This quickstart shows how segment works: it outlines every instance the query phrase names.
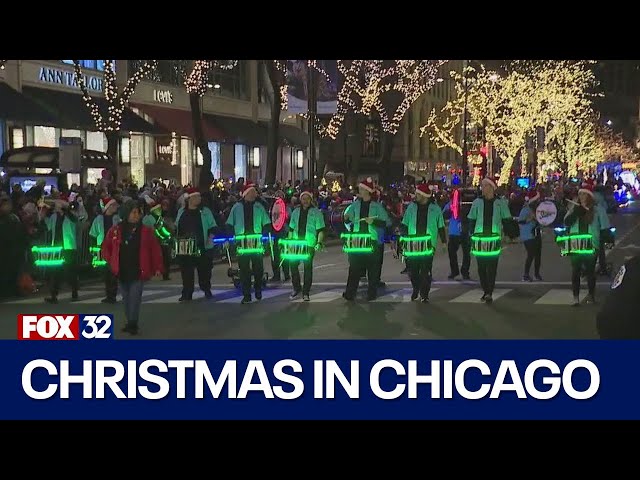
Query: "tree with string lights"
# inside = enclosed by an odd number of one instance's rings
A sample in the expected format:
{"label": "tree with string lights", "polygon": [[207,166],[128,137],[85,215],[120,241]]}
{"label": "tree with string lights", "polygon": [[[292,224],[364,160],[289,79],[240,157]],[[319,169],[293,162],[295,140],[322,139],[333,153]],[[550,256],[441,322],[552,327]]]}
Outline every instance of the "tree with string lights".
{"label": "tree with string lights", "polygon": [[621,133],[616,133],[609,128],[598,124],[595,129],[595,140],[601,156],[599,161],[605,161],[617,160],[621,162],[630,162],[639,160],[638,153],[625,141]]}
{"label": "tree with string lights", "polygon": [[287,60],[263,60],[261,62],[265,70],[271,86],[272,97],[271,100],[271,110],[267,142],[267,151],[265,181],[267,185],[275,184],[277,172],[277,159],[279,143],[279,133],[281,112],[287,107]]}
{"label": "tree with string lights", "polygon": [[205,137],[202,125],[202,118],[201,99],[209,89],[209,74],[215,69],[229,70],[233,68],[237,65],[238,60],[194,60],[193,67],[185,82],[185,86],[189,95],[192,118],[194,143],[199,150],[203,158],[203,165],[200,171],[198,183],[200,189],[207,190],[209,189],[214,179],[212,169],[212,157],[208,145],[208,139]]}
{"label": "tree with string lights", "polygon": [[114,60],[104,60],[104,70],[103,89],[107,108],[106,112],[102,111],[99,105],[91,95],[87,87],[80,60],[73,60],[75,76],[83,95],[84,100],[91,113],[96,130],[104,133],[107,140],[107,153],[113,161],[112,169],[110,169],[113,181],[117,179],[118,152],[119,132],[121,128],[122,118],[129,101],[139,83],[157,67],[157,60],[147,60],[128,80],[121,93],[116,84],[116,74],[114,68]]}

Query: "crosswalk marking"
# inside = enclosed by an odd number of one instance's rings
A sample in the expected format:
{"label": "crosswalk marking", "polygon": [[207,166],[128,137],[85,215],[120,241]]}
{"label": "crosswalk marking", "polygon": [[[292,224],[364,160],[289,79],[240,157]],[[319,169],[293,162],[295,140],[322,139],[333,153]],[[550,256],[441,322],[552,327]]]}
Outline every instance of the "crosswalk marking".
{"label": "crosswalk marking", "polygon": [[[411,302],[411,297],[413,290],[412,288],[408,288],[404,289],[398,290],[390,292],[378,297],[374,302],[390,303],[407,302]],[[438,290],[438,288],[433,288],[430,290],[430,294]]]}
{"label": "crosswalk marking", "polygon": [[573,304],[573,295],[571,290],[567,289],[551,289],[536,301],[535,300],[534,304],[546,305],[569,305]]}
{"label": "crosswalk marking", "polygon": [[[291,293],[289,289],[267,289],[267,290],[263,290],[262,295],[262,299],[265,300]],[[218,301],[217,303],[239,303],[242,297],[241,291],[237,291],[237,293],[233,297]],[[251,296],[255,299],[254,295]]]}
{"label": "crosswalk marking", "polygon": [[[450,303],[482,303],[481,298],[483,295],[483,291],[480,289],[473,289],[453,299],[449,300]],[[498,299],[511,291],[511,289],[495,289],[492,296],[494,302]]]}
{"label": "crosswalk marking", "polygon": [[[327,290],[314,294],[310,295],[309,302],[316,303],[327,303],[336,300],[342,296],[343,290]],[[303,302],[303,298],[299,297],[292,302],[299,303]]]}

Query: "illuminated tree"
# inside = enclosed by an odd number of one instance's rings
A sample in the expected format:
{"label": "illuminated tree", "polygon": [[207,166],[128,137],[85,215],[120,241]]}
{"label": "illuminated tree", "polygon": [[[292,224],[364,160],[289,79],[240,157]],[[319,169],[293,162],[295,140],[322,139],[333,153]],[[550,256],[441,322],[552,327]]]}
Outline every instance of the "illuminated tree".
{"label": "illuminated tree", "polygon": [[194,60],[193,67],[185,82],[185,86],[189,95],[192,118],[194,143],[201,153],[203,160],[203,165],[200,171],[198,183],[200,189],[204,190],[208,190],[213,182],[212,161],[211,152],[208,146],[208,139],[205,137],[202,125],[202,120],[201,97],[205,95],[209,87],[209,75],[211,71],[217,68],[227,70],[234,68],[237,64],[237,60]]}
{"label": "illuminated tree", "polygon": [[595,130],[595,139],[600,155],[599,162],[605,161],[617,160],[623,162],[630,162],[639,159],[637,152],[624,140],[622,134],[613,132],[610,128],[598,125]]}
{"label": "illuminated tree", "polygon": [[279,143],[279,130],[281,113],[287,106],[287,60],[262,60],[265,69],[272,88],[271,111],[267,143],[267,152],[265,181],[267,185],[275,184],[277,171],[277,163]]}
{"label": "illuminated tree", "polygon": [[602,159],[602,150],[597,140],[595,124],[591,121],[570,121],[556,122],[547,135],[545,150],[537,155],[540,167],[538,181],[544,181],[550,174],[560,171],[570,177],[574,177],[594,171],[598,164]]}
{"label": "illuminated tree", "polygon": [[156,68],[157,60],[148,60],[129,78],[122,92],[118,92],[113,60],[104,60],[104,74],[103,87],[104,95],[107,106],[107,112],[101,111],[100,106],[91,95],[88,90],[79,60],[73,60],[76,80],[82,92],[84,101],[89,109],[97,131],[103,132],[107,140],[107,153],[113,161],[111,172],[114,182],[117,178],[117,162],[119,133],[121,127],[122,117],[130,99],[140,81]]}

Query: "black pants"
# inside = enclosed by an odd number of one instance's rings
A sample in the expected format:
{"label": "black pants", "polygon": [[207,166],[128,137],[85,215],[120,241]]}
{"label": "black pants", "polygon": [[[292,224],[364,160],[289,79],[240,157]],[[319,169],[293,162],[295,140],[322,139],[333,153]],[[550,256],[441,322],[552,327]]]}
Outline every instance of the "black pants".
{"label": "black pants", "polygon": [[275,237],[273,240],[273,253],[271,261],[273,275],[276,279],[280,279],[281,269],[284,274],[285,281],[289,279],[290,273],[290,267],[289,262],[282,262],[281,256],[281,252],[279,242],[279,238]]}
{"label": "black pants", "polygon": [[607,269],[606,252],[606,250],[603,243],[598,249],[598,264],[600,271],[604,273]]}
{"label": "black pants", "polygon": [[574,297],[578,297],[580,291],[581,275],[584,267],[587,279],[588,291],[593,297],[595,295],[596,279],[595,271],[596,261],[596,255],[571,255],[572,277],[572,288]]}
{"label": "black pants", "polygon": [[532,239],[524,241],[524,245],[527,255],[525,262],[524,269],[524,275],[529,276],[532,262],[534,266],[534,271],[536,276],[540,276],[541,259],[542,243],[542,237],[539,235]]}
{"label": "black pants", "polygon": [[[448,251],[450,263],[450,271],[451,275],[456,276],[461,273],[464,277],[468,277],[469,275],[471,260],[470,250],[471,251],[470,239],[468,235],[450,235],[448,242]],[[462,248],[462,266],[459,270],[457,252],[460,247]]]}
{"label": "black pants", "polygon": [[[312,284],[313,276],[313,269],[314,251],[312,250],[308,259],[303,261],[302,260],[294,261],[289,263],[291,273],[292,285],[295,292],[302,292],[303,295],[309,295]],[[300,277],[299,266],[301,262],[304,270],[303,274],[304,282],[302,286]]]}
{"label": "black pants", "polygon": [[0,260],[0,298],[11,297],[18,293],[18,279],[22,260],[24,257],[24,253],[11,254],[13,253],[9,253]]}
{"label": "black pants", "polygon": [[105,290],[106,298],[113,300],[115,300],[117,296],[118,288],[118,280],[116,276],[112,272],[108,265],[104,268],[104,278]]}
{"label": "black pants", "polygon": [[499,261],[499,256],[485,257],[477,256],[477,266],[480,283],[484,293],[488,295],[492,295],[494,290],[497,273],[497,269]]}
{"label": "black pants", "polygon": [[253,275],[255,286],[255,292],[256,296],[261,295],[263,283],[264,269],[263,258],[263,254],[253,254],[249,255],[238,255],[238,261],[243,297],[251,297],[251,280]]}
{"label": "black pants", "polygon": [[433,255],[407,258],[407,264],[409,268],[409,274],[414,292],[419,292],[422,298],[428,298],[432,281],[432,275]]}
{"label": "black pants", "polygon": [[202,291],[207,292],[211,290],[212,262],[211,251],[209,250],[198,256],[179,256],[179,261],[182,280],[182,296],[186,298],[191,298],[194,292],[195,276],[195,271],[197,268],[199,286]]}
{"label": "black pants", "polygon": [[378,252],[378,261],[376,265],[378,269],[378,272],[376,272],[376,276],[378,279],[378,283],[382,282],[381,281],[381,276],[384,259],[385,245],[386,244],[381,244],[379,249]]}
{"label": "black pants", "polygon": [[171,245],[161,245],[162,254],[163,258],[164,271],[163,278],[168,280],[170,276],[170,269],[172,256],[171,255]]}
{"label": "black pants", "polygon": [[66,281],[70,285],[72,292],[72,296],[77,296],[79,287],[79,281],[77,269],[77,252],[74,250],[63,250],[64,264],[60,267],[51,268],[49,274],[49,289],[52,298],[57,298],[62,280]]}
{"label": "black pants", "polygon": [[384,248],[384,244],[377,244],[374,250],[371,254],[353,253],[348,255],[349,266],[349,270],[345,294],[346,299],[354,299],[356,295],[360,279],[365,274],[367,275],[368,283],[368,298],[375,298],[380,281],[380,274],[381,270],[380,259],[380,251]]}

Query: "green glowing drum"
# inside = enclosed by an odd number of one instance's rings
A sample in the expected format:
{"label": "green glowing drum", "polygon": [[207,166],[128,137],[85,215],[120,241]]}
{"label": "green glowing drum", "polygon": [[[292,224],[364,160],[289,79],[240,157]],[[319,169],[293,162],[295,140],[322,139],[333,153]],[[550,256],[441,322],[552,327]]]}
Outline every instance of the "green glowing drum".
{"label": "green glowing drum", "polygon": [[471,252],[473,256],[486,257],[499,256],[501,252],[501,235],[473,235],[471,238]]}
{"label": "green glowing drum", "polygon": [[32,251],[35,266],[41,268],[43,267],[50,268],[62,267],[64,264],[63,247],[47,246],[34,246],[31,251]]}
{"label": "green glowing drum", "polygon": [[593,236],[590,234],[577,234],[571,235],[568,235],[557,236],[556,240],[560,247],[562,256],[575,255],[595,255],[595,250],[593,242]]}
{"label": "green glowing drum", "polygon": [[428,235],[416,236],[400,237],[399,241],[402,249],[402,255],[406,258],[430,256],[434,255],[434,249],[431,235],[427,234]]}
{"label": "green glowing drum", "polygon": [[350,254],[357,253],[369,254],[374,251],[375,243],[374,237],[369,233],[344,233],[340,235],[343,242],[343,252]]}
{"label": "green glowing drum", "polygon": [[107,262],[102,258],[101,253],[101,248],[99,247],[91,247],[90,250],[91,255],[92,259],[92,267],[95,268],[99,268],[103,267],[107,265]]}
{"label": "green glowing drum", "polygon": [[288,261],[296,261],[300,260],[304,261],[309,259],[311,254],[311,248],[306,240],[292,239],[280,239],[279,244],[281,248],[281,259]]}
{"label": "green glowing drum", "polygon": [[265,250],[261,234],[250,234],[246,235],[237,235],[233,238],[236,245],[236,251],[237,255],[264,255]]}
{"label": "green glowing drum", "polygon": [[192,237],[186,238],[177,238],[174,240],[172,252],[173,257],[194,257],[200,255],[200,249],[198,248],[196,239]]}

